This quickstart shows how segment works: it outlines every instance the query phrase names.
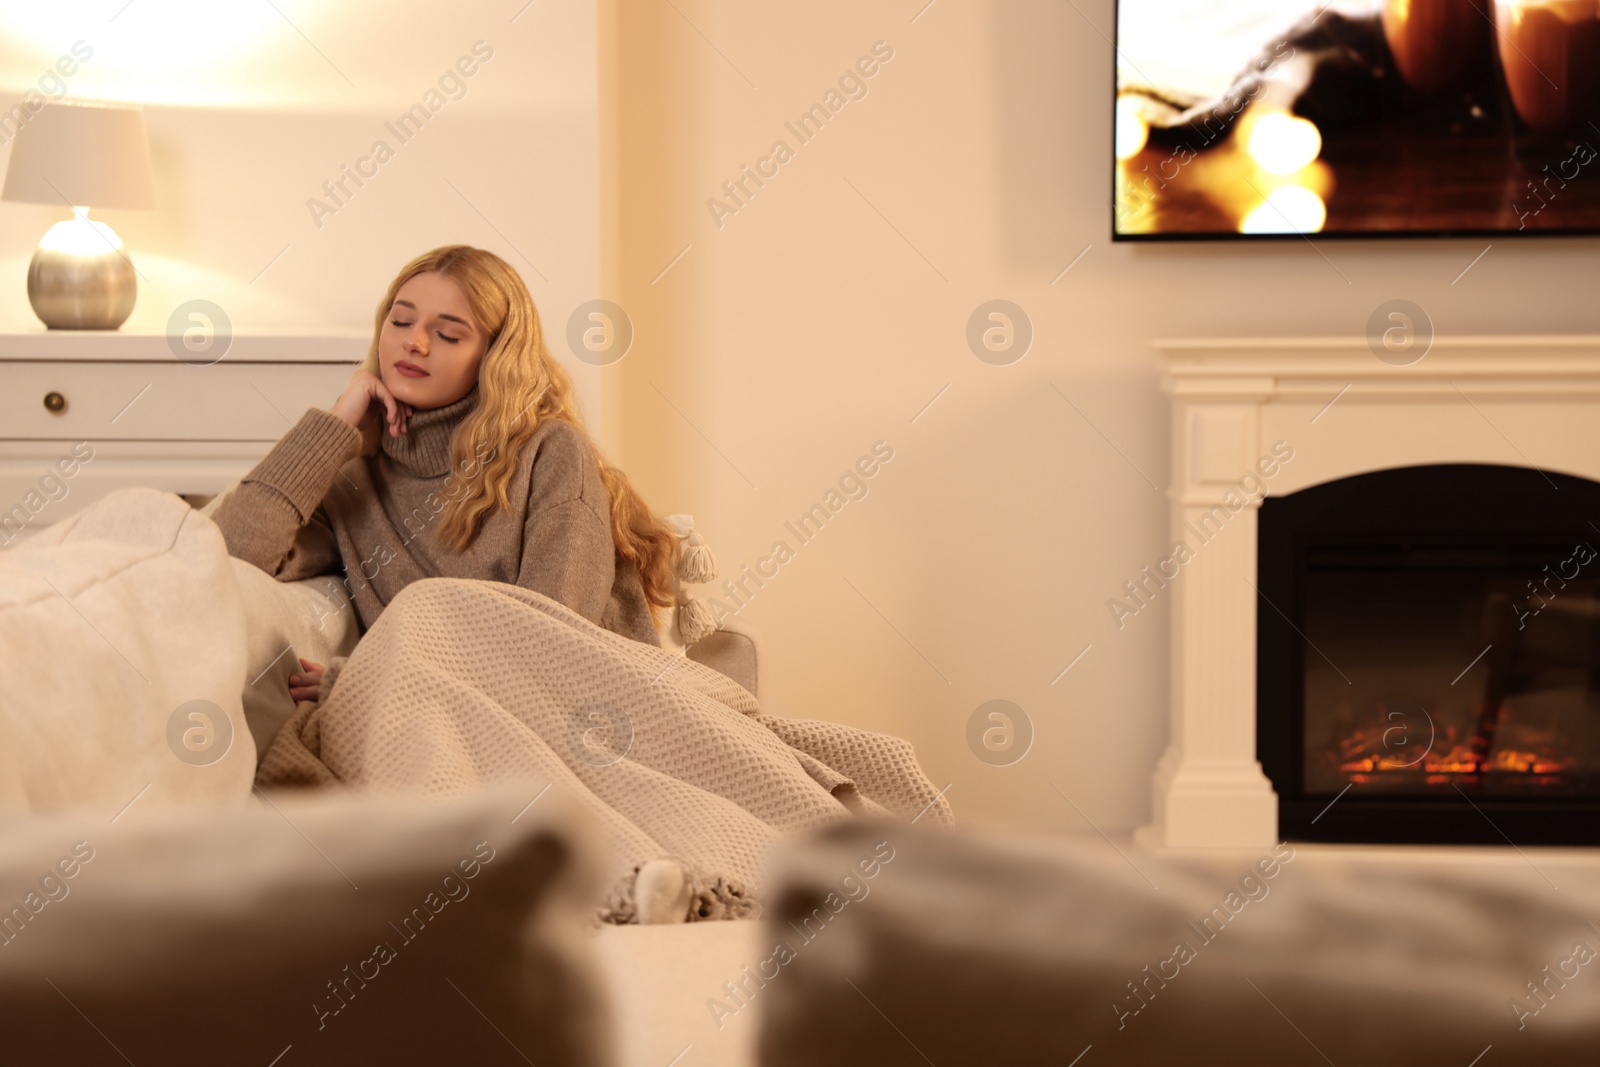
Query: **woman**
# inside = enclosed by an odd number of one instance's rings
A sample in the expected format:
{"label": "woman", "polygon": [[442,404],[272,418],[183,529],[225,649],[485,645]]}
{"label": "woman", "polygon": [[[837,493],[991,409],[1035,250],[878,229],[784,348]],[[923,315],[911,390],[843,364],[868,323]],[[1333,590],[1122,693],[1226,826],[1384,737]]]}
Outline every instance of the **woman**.
{"label": "woman", "polygon": [[[343,568],[364,632],[356,651],[322,666],[305,659],[289,686],[299,706],[262,758],[256,780],[266,788],[341,784],[410,794],[448,795],[514,778],[577,803],[604,827],[610,875],[599,913],[610,922],[671,922],[752,915],[766,850],[781,834],[862,812],[911,814],[947,808],[905,742],[841,725],[765,716],[752,694],[709,668],[668,654],[656,638],[655,609],[669,605],[676,538],[596,451],[574,412],[567,377],[546,352],[533,302],[514,270],[487,251],[453,245],[424,255],[403,269],[384,297],[369,355],[331,411],[311,409],[213,513],[231,552],[285,581]],[[613,633],[574,623],[574,613]]]}
{"label": "woman", "polygon": [[[365,633],[404,586],[425,577],[473,578],[510,583],[545,594],[608,630],[657,646],[657,611],[673,603],[670,577],[677,538],[595,448],[575,410],[569,378],[546,348],[536,307],[520,277],[502,258],[481,249],[455,244],[430,251],[405,266],[380,302],[370,352],[330,411],[312,407],[219,506],[213,516],[231,553],[285,582],[342,569]],[[326,666],[301,658],[302,672],[290,677],[290,691],[296,702],[326,698],[344,656]]]}

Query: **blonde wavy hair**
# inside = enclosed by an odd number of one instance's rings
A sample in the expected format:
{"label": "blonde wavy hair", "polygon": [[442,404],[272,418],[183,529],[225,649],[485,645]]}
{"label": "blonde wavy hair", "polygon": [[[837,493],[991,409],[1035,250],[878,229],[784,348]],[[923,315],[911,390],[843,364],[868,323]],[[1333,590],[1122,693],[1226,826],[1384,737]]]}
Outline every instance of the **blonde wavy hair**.
{"label": "blonde wavy hair", "polygon": [[[659,610],[675,603],[671,579],[678,539],[675,533],[653,514],[622,471],[609,463],[590,437],[574,405],[570,377],[547,350],[539,314],[522,279],[510,265],[492,252],[466,245],[448,245],[420,255],[398,273],[377,307],[373,340],[361,367],[380,377],[379,338],[400,287],[417,275],[434,271],[452,279],[464,293],[487,343],[478,371],[479,402],[455,430],[451,442],[452,471],[476,471],[452,492],[441,514],[438,537],[459,553],[469,549],[494,508],[509,508],[507,487],[517,468],[522,448],[541,422],[559,418],[580,430],[592,446],[609,499],[611,534],[617,558],[637,567],[653,620],[659,625]],[[363,454],[373,455],[378,449],[378,419],[365,432]],[[494,449],[487,463],[470,462]]]}

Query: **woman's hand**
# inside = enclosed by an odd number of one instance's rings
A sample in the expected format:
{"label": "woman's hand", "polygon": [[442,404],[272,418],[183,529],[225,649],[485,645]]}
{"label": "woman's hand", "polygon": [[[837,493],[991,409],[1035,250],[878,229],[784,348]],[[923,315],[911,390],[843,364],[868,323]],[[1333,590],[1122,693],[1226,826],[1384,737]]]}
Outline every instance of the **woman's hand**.
{"label": "woman's hand", "polygon": [[304,673],[292,674],[289,679],[290,693],[296,703],[304,701],[316,702],[325,666],[301,657],[297,657]]}
{"label": "woman's hand", "polygon": [[364,430],[380,406],[383,410],[389,433],[393,437],[406,432],[407,420],[412,412],[411,406],[396,400],[385,384],[369,371],[362,369],[355,372],[343,393],[333,406],[333,413],[357,429]]}

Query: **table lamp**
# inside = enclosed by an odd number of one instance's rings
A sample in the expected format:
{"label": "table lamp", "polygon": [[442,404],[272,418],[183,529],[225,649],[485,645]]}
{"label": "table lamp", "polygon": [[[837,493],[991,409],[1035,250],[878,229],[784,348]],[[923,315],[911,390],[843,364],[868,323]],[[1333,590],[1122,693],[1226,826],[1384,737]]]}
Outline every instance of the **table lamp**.
{"label": "table lamp", "polygon": [[117,329],[127,318],[135,305],[137,276],[119,238],[107,224],[87,218],[90,208],[149,210],[156,206],[153,173],[142,108],[92,102],[45,102],[17,132],[0,200],[70,205],[74,217],[52,225],[33,254],[28,273],[28,296],[35,313],[51,329]]}

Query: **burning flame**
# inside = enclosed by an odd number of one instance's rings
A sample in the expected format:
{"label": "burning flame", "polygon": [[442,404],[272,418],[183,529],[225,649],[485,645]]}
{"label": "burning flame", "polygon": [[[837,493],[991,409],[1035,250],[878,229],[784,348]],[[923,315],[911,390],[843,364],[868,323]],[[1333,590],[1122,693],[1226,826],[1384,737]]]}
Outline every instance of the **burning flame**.
{"label": "burning flame", "polygon": [[1422,776],[1428,785],[1446,785],[1462,776],[1499,775],[1559,776],[1573,769],[1577,762],[1575,757],[1555,755],[1559,748],[1552,736],[1549,747],[1539,750],[1501,748],[1480,757],[1451,730],[1420,758],[1392,747],[1387,736],[1394,729],[1374,725],[1360,728],[1335,743],[1331,758],[1337,761],[1338,769],[1359,785],[1386,776]]}

